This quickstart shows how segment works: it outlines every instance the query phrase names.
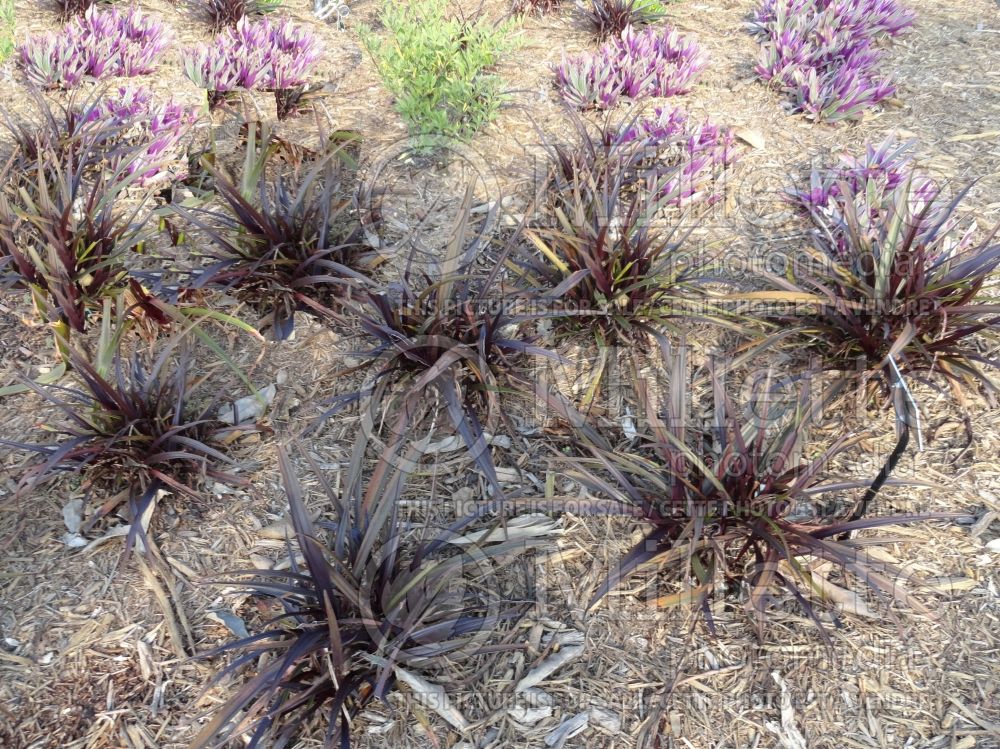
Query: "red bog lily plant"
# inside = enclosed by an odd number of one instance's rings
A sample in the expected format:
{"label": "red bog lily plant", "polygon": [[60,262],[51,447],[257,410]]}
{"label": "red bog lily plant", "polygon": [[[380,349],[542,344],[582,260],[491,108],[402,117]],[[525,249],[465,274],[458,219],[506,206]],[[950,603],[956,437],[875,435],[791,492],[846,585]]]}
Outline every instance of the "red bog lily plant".
{"label": "red bog lily plant", "polygon": [[839,168],[814,175],[810,190],[796,193],[794,199],[807,210],[814,224],[808,246],[784,276],[764,276],[778,290],[771,296],[776,303],[785,298],[799,300],[790,314],[776,318],[786,330],[796,331],[795,345],[805,344],[827,370],[871,376],[870,383],[885,395],[906,376],[933,384],[936,379],[946,381],[958,403],[965,404],[965,392],[983,387],[996,392],[991,373],[1000,363],[983,351],[976,341],[995,340],[1000,328],[1000,309],[994,284],[1000,260],[1000,243],[995,229],[977,242],[974,227],[961,224],[957,209],[970,188],[962,189],[953,199],[945,200],[940,187],[908,166],[908,145],[889,142],[868,150],[862,159],[846,159]]}
{"label": "red bog lily plant", "polygon": [[0,191],[0,287],[30,292],[39,316],[55,330],[58,348],[74,333],[84,333],[93,314],[100,309],[104,299],[116,297],[129,287],[128,259],[145,238],[145,192],[126,204],[122,197],[150,172],[147,147],[118,142],[116,146],[108,146],[120,134],[123,126],[79,125],[78,131],[63,138],[34,141],[29,156],[13,164],[3,176],[7,183]]}
{"label": "red bog lily plant", "polygon": [[538,538],[510,538],[501,529],[460,535],[476,516],[461,517],[448,529],[405,530],[400,513],[404,475],[393,466],[391,455],[382,455],[366,488],[359,482],[360,455],[356,453],[345,493],[334,490],[319,473],[325,510],[333,514],[330,520],[312,522],[304,493],[285,451],[279,447],[279,463],[295,534],[294,544],[289,543],[289,569],[235,571],[227,584],[274,602],[275,613],[251,636],[202,654],[204,658],[230,653],[237,656],[213,677],[210,688],[232,674],[248,669],[250,676],[214,714],[193,743],[193,749],[228,746],[231,740],[241,737],[249,749],[288,745],[311,724],[325,725],[325,746],[350,749],[352,720],[372,700],[383,700],[401,684],[434,697],[433,709],[461,732],[470,726],[463,715],[448,704],[445,664],[462,664],[486,653],[506,649],[500,634],[527,610],[526,603],[506,599],[489,579],[506,561],[539,544]]}
{"label": "red bog lily plant", "polygon": [[559,355],[535,344],[527,324],[538,316],[520,308],[517,300],[499,295],[499,272],[510,247],[505,248],[493,272],[485,280],[473,277],[469,263],[469,225],[472,191],[468,190],[459,218],[439,272],[434,275],[406,272],[401,280],[380,291],[368,290],[350,305],[341,319],[346,326],[354,318],[360,325],[363,340],[375,345],[362,353],[363,363],[354,369],[368,372],[367,380],[359,390],[337,397],[323,419],[358,401],[366,407],[371,424],[389,422],[395,434],[411,429],[424,418],[433,423],[442,409],[495,492],[502,493],[486,440],[483,424],[507,423],[500,399],[533,393],[533,386],[521,377],[519,370],[533,358],[542,357],[563,361]]}
{"label": "red bog lily plant", "polygon": [[591,28],[595,36],[602,41],[611,36],[618,36],[629,27],[639,27],[654,23],[663,17],[664,9],[659,0],[590,0],[577,6],[583,19]]}
{"label": "red bog lily plant", "polygon": [[238,181],[207,162],[203,168],[213,177],[215,189],[222,202],[222,210],[173,204],[170,209],[197,228],[210,242],[206,254],[210,263],[193,271],[183,287],[189,289],[213,288],[229,291],[256,307],[262,315],[261,325],[270,329],[275,340],[285,340],[293,333],[295,313],[300,310],[327,316],[368,281],[362,272],[366,254],[360,244],[361,226],[353,215],[353,163],[345,148],[345,141],[335,134],[328,138],[323,152],[299,174],[289,173],[275,159],[278,142],[266,131],[258,148],[256,131],[249,129],[242,175]]}
{"label": "red bog lily plant", "polygon": [[253,16],[272,12],[281,6],[283,0],[202,0],[202,4],[214,30],[219,31],[230,26],[236,26],[242,19]]}
{"label": "red bog lily plant", "polygon": [[144,535],[143,519],[152,508],[162,490],[189,501],[202,499],[200,486],[207,477],[230,484],[241,484],[241,478],[219,467],[236,468],[238,463],[227,455],[223,440],[234,428],[219,422],[212,412],[218,401],[214,398],[196,405],[193,394],[200,384],[211,378],[211,369],[196,377],[187,339],[194,324],[161,342],[149,354],[123,352],[121,341],[126,326],[111,334],[110,311],[106,305],[101,337],[94,356],[74,346],[67,351],[75,382],[44,386],[25,380],[25,384],[63,415],[63,421],[48,429],[57,437],[47,444],[0,440],[3,444],[38,455],[20,478],[18,492],[25,495],[64,474],[78,474],[82,479],[82,487],[88,495],[98,492],[107,497],[92,512],[84,531],[124,505],[131,523],[127,540],[127,551]]}
{"label": "red bog lily plant", "polygon": [[[756,349],[787,345],[808,353],[822,370],[835,374],[834,387],[865,388],[870,403],[892,403],[896,413],[897,443],[875,484],[888,478],[909,443],[911,428],[919,422],[919,408],[907,383],[923,382],[935,389],[942,380],[964,410],[967,392],[997,389],[991,373],[1000,363],[981,342],[996,341],[1000,326],[1000,307],[994,286],[1000,255],[996,229],[975,243],[975,227],[963,226],[956,213],[969,187],[950,200],[943,199],[940,187],[910,166],[910,145],[890,141],[868,149],[862,158],[845,158],[837,168],[814,174],[809,189],[792,195],[814,222],[809,242],[784,275],[762,274],[773,290],[755,293],[758,299],[775,306],[764,315],[781,330],[765,338]],[[971,442],[971,424],[966,416],[966,431]]]}
{"label": "red bog lily plant", "polygon": [[666,148],[667,135],[658,141],[653,122],[608,123],[595,134],[577,117],[578,142],[568,145],[549,143],[550,170],[540,190],[540,213],[546,218],[534,222],[523,231],[525,240],[509,261],[520,287],[550,308],[556,326],[566,331],[583,331],[596,336],[599,345],[632,345],[638,338],[675,328],[682,320],[720,320],[719,311],[712,306],[706,290],[713,258],[702,248],[690,248],[686,242],[690,233],[677,216],[665,215],[664,210],[684,196],[690,162],[684,160],[672,168],[652,168],[650,155],[659,147]]}
{"label": "red bog lily plant", "polygon": [[[792,413],[779,418],[771,411],[773,397],[771,380],[765,377],[750,396],[747,412],[753,416],[745,419],[725,393],[721,377],[710,371],[714,405],[708,424],[695,424],[686,404],[684,348],[676,352],[666,348],[670,385],[662,404],[645,393],[642,410],[650,425],[638,451],[611,450],[609,443],[590,445],[594,461],[581,460],[572,475],[593,491],[617,499],[619,514],[640,519],[646,527],[641,540],[622,558],[591,599],[592,607],[627,579],[642,574],[654,591],[650,601],[659,606],[686,604],[700,608],[712,628],[711,600],[720,595],[741,600],[762,630],[776,593],[781,590],[794,599],[828,639],[820,611],[831,606],[821,593],[829,581],[822,577],[820,565],[831,566],[866,584],[876,598],[886,603],[896,600],[923,612],[927,611],[900,581],[913,581],[911,575],[869,553],[865,547],[878,541],[867,537],[862,544],[847,538],[853,531],[954,515],[905,515],[863,519],[856,507],[832,516],[798,511],[821,495],[865,488],[864,481],[824,482],[823,475],[831,460],[855,442],[846,434],[813,459],[804,458],[803,449],[809,425],[817,406],[804,386]],[[679,584],[679,591],[661,594],[664,578]]]}

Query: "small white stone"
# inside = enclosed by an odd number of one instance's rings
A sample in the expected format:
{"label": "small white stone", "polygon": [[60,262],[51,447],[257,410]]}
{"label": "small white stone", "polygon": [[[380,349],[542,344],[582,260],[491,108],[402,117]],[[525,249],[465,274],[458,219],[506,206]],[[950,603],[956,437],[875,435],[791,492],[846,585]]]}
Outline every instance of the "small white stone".
{"label": "small white stone", "polygon": [[531,707],[521,706],[516,706],[509,709],[508,713],[512,719],[519,723],[526,725],[532,725],[552,715],[554,709],[550,706]]}
{"label": "small white stone", "polygon": [[590,723],[610,733],[616,734],[621,731],[622,720],[619,714],[605,708],[595,706],[590,709],[589,718]]}
{"label": "small white stone", "polygon": [[273,401],[276,394],[275,384],[271,384],[260,390],[257,394],[241,398],[232,403],[226,404],[220,408],[217,417],[219,421],[232,425],[245,422],[259,418]]}
{"label": "small white stone", "polygon": [[544,740],[545,744],[550,747],[563,745],[562,743],[584,731],[588,727],[590,711],[579,713],[565,720],[562,724],[547,735]]}

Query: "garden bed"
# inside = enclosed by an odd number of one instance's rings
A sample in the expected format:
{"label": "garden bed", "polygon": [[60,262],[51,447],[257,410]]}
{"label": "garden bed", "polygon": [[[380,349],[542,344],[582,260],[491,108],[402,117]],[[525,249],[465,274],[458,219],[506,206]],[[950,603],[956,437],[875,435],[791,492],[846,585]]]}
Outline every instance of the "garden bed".
{"label": "garden bed", "polygon": [[[886,486],[871,514],[957,512],[979,518],[978,524],[938,521],[882,530],[884,554],[930,584],[919,596],[934,617],[858,591],[826,644],[813,621],[787,596],[769,610],[762,633],[734,598],[720,595],[710,602],[714,633],[699,610],[644,603],[642,586],[626,581],[590,611],[585,610],[606,575],[638,539],[641,524],[620,518],[556,512],[555,556],[506,568],[500,578],[515,594],[540,598],[500,638],[515,648],[436,670],[470,727],[461,732],[401,686],[383,703],[371,701],[352,719],[351,736],[357,746],[535,747],[575,715],[585,729],[564,741],[566,747],[962,747],[998,747],[997,619],[1000,416],[990,399],[970,390],[968,416],[974,440],[967,446],[960,408],[940,392],[915,384],[928,445],[919,454],[914,441],[893,476],[936,486]],[[333,517],[308,460],[341,492],[365,415],[349,407],[310,431],[318,414],[365,383],[365,373],[352,371],[372,344],[346,323],[298,314],[292,339],[266,342],[232,326],[212,326],[212,336],[236,367],[212,365],[208,391],[230,400],[247,394],[236,368],[259,388],[274,382],[277,395],[255,429],[230,443],[247,485],[231,489],[210,480],[200,499],[174,497],[160,504],[151,532],[159,551],[155,563],[123,558],[120,537],[86,551],[67,546],[64,513],[70,500],[84,497],[77,476],[18,493],[18,481],[33,456],[2,447],[0,459],[0,744],[16,748],[188,747],[213,709],[243,684],[244,674],[201,693],[221,661],[191,660],[267,618],[270,605],[206,582],[240,569],[274,567],[287,557],[291,524],[275,446],[295,437],[302,448],[292,456],[311,511],[324,521]],[[757,3],[743,0],[685,0],[667,5],[661,22],[698,41],[708,63],[689,93],[614,110],[649,115],[657,105],[681,105],[693,123],[708,120],[731,131],[740,154],[716,203],[691,207],[698,219],[689,241],[724,255],[727,271],[717,281],[745,291],[757,288],[748,259],[799,249],[807,224],[783,199],[784,188],[808,185],[809,170],[893,137],[915,140],[916,162],[952,194],[972,182],[957,215],[977,223],[980,239],[1000,221],[1000,25],[994,0],[908,0],[917,24],[887,47],[881,66],[897,83],[897,93],[854,124],[828,125],[787,113],[784,96],[755,77],[758,43],[744,27]],[[412,139],[357,31],[363,22],[380,33],[375,0],[352,4],[342,24],[316,22],[307,0],[287,0],[277,12],[317,34],[320,55],[308,78],[320,92],[310,111],[275,124],[290,164],[318,145],[320,131],[354,133],[368,243],[391,245],[417,226],[429,261],[419,267],[435,273],[462,207],[471,207],[473,232],[490,230],[474,272],[488,275],[514,229],[533,217],[535,192],[548,167],[546,143],[573,141],[575,127],[555,87],[554,64],[598,45],[569,4],[552,14],[525,16],[495,70],[509,93],[493,121],[429,158]],[[205,93],[183,74],[181,51],[213,38],[208,24],[187,4],[148,0],[137,5],[169,26],[176,35],[155,72],[140,79],[159,103],[171,99],[199,113],[181,148],[193,150],[215,139],[219,164],[236,172],[245,145],[232,117],[271,121],[274,103],[269,92],[241,92],[222,110],[204,111]],[[536,431],[515,428],[488,451],[506,490],[593,500],[594,493],[563,477],[586,451],[573,441],[564,419],[548,411]],[[495,493],[481,462],[447,445],[421,461],[402,495],[406,521],[419,526],[453,522],[460,505]],[[834,459],[827,473],[863,483],[874,478],[896,441],[891,411],[870,411],[847,398],[809,434],[808,459],[845,433],[859,435],[861,450]],[[27,293],[0,295],[0,389],[56,366],[50,328],[39,320]],[[38,425],[60,423],[61,415],[35,391],[0,398],[4,440],[39,441]],[[540,684],[552,702],[527,705],[514,686],[550,654],[583,644],[582,652]],[[24,73],[13,58],[0,66],[3,107],[14,120],[36,115]],[[16,1],[16,41],[63,26],[48,3]],[[718,347],[736,348],[739,335],[700,323],[686,330],[697,367]],[[568,368],[592,375],[593,347],[571,345],[541,326],[540,342],[573,359]],[[788,362],[764,351],[725,383],[735,398],[748,394],[750,373]],[[525,427],[538,420],[538,404],[513,398],[502,407],[511,424]],[[407,259],[395,254],[371,266],[371,277],[383,285],[398,281]],[[254,324],[260,316],[228,296],[206,293],[205,302]],[[629,447],[610,400],[587,415]],[[498,21],[511,15],[508,3],[490,0],[461,7]],[[307,725],[300,746],[323,746],[325,719]],[[712,399],[710,386],[691,386],[696,410]],[[578,404],[586,389],[552,378]],[[626,387],[619,396],[634,414],[639,396]],[[15,145],[2,131],[0,152],[5,162]],[[149,245],[158,252],[174,251],[161,235]],[[67,103],[66,92],[52,91],[49,101]],[[587,122],[601,123],[604,113],[586,112]]]}

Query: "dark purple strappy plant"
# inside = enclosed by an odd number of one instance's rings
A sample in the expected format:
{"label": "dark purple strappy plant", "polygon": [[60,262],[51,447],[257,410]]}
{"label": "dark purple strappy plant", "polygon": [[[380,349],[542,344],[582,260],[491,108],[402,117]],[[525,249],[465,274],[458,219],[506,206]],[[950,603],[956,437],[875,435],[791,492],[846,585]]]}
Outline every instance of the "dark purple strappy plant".
{"label": "dark purple strappy plant", "polygon": [[220,31],[228,26],[235,26],[244,18],[273,12],[281,6],[282,0],[202,0],[205,12],[209,18],[214,31]]}
{"label": "dark purple strappy plant", "polygon": [[367,281],[361,272],[366,254],[360,240],[361,228],[353,213],[354,164],[347,151],[353,140],[338,140],[339,134],[330,135],[324,152],[300,171],[283,168],[275,155],[280,141],[265,128],[258,148],[256,132],[249,129],[242,176],[235,178],[206,161],[201,166],[213,180],[220,202],[219,208],[192,208],[174,204],[171,208],[205,239],[201,255],[205,266],[194,270],[184,289],[216,288],[228,291],[257,309],[276,340],[286,340],[293,332],[296,311],[305,311],[326,317]]}
{"label": "dark purple strappy plant", "polygon": [[664,167],[659,174],[646,177],[657,158],[638,135],[635,124],[609,123],[595,132],[579,114],[571,117],[578,136],[573,144],[546,142],[550,164],[546,178],[539,188],[540,217],[523,231],[524,239],[508,263],[515,274],[515,284],[539,305],[546,307],[557,332],[591,334],[601,346],[612,344],[630,347],[665,329],[675,331],[682,320],[714,321],[716,312],[706,295],[712,260],[706,253],[692,252],[686,242],[691,232],[676,220],[664,221],[661,213],[672,197],[656,188],[669,182],[675,176]]}
{"label": "dark purple strappy plant", "polygon": [[710,601],[722,597],[741,602],[754,619],[762,636],[768,614],[781,603],[780,594],[804,611],[827,643],[831,642],[821,611],[830,609],[835,625],[841,625],[831,600],[823,595],[824,567],[832,567],[866,587],[883,605],[904,604],[920,612],[928,611],[904,583],[920,584],[915,575],[867,551],[879,539],[850,540],[853,531],[959,516],[955,513],[910,514],[863,518],[864,500],[837,512],[816,511],[816,497],[867,488],[867,481],[833,481],[823,478],[831,461],[858,441],[846,434],[812,457],[804,455],[808,431],[822,404],[814,401],[804,385],[793,408],[775,409],[772,378],[764,377],[753,389],[744,410],[737,407],[725,390],[724,377],[712,367],[708,373],[712,391],[708,418],[698,418],[687,403],[685,351],[663,346],[670,385],[656,398],[647,382],[639,385],[639,403],[645,427],[638,448],[614,449],[603,437],[589,446],[593,458],[574,461],[567,474],[598,496],[612,497],[618,504],[604,507],[601,512],[640,519],[646,526],[641,538],[615,566],[591,598],[592,607],[628,579],[630,588],[659,608],[682,605],[701,610],[710,629],[715,626]]}
{"label": "dark purple strappy plant", "polygon": [[589,0],[578,4],[578,10],[583,19],[591,28],[598,40],[602,41],[612,36],[618,36],[628,27],[638,27],[656,22],[664,16],[664,6],[657,0]]}
{"label": "dark purple strappy plant", "polygon": [[512,428],[503,405],[512,398],[534,390],[525,381],[525,366],[541,357],[563,362],[563,357],[537,344],[528,324],[541,316],[530,306],[501,290],[501,270],[512,246],[506,246],[489,276],[480,279],[472,274],[470,262],[476,246],[471,229],[472,189],[466,195],[449,242],[442,254],[440,268],[432,275],[407,267],[399,280],[382,289],[368,288],[344,305],[345,309],[337,321],[345,328],[356,320],[367,349],[357,354],[363,361],[351,371],[366,371],[367,379],[357,390],[335,397],[321,421],[357,403],[366,408],[372,424],[386,424],[396,434],[430,423],[439,434],[444,422],[449,422],[497,496],[503,493],[484,432]]}
{"label": "dark purple strappy plant", "polygon": [[948,384],[957,403],[964,405],[964,391],[982,388],[996,393],[998,385],[990,375],[1000,364],[994,353],[1000,326],[1000,310],[994,284],[1000,264],[1000,244],[996,243],[997,228],[980,239],[974,223],[960,220],[959,208],[969,186],[950,199],[943,198],[941,186],[909,164],[911,144],[888,142],[869,148],[861,159],[848,157],[827,173],[814,174],[810,188],[792,195],[814,222],[809,243],[784,274],[762,274],[772,286],[774,301],[795,298],[797,306],[777,310],[772,317],[784,331],[769,338],[809,350],[827,371],[839,373],[841,379],[864,378],[871,395],[879,395],[884,403],[892,394],[902,421],[903,378]]}
{"label": "dark purple strappy plant", "polygon": [[[19,479],[18,493],[28,493],[64,474],[81,475],[83,489],[102,498],[84,526],[88,528],[125,505],[132,521],[125,548],[128,552],[145,533],[140,519],[153,507],[160,491],[195,500],[201,499],[200,486],[208,478],[239,485],[245,482],[230,471],[239,465],[227,453],[225,437],[235,431],[212,415],[217,398],[195,404],[194,391],[209,379],[206,371],[196,369],[188,340],[191,326],[158,343],[151,352],[128,354],[121,345],[125,323],[112,332],[110,302],[105,307],[101,336],[93,355],[67,343],[69,359],[76,383],[47,386],[26,382],[46,403],[61,412],[63,419],[39,428],[49,439],[40,443],[0,440],[1,444],[38,455]],[[129,313],[119,310],[123,320]]]}
{"label": "dark purple strappy plant", "polygon": [[[83,333],[102,300],[118,295],[129,284],[125,258],[146,238],[145,200],[122,202],[123,193],[140,178],[133,166],[142,157],[137,148],[121,145],[115,150],[103,151],[105,137],[111,137],[105,129],[96,128],[79,131],[70,144],[42,145],[34,160],[24,159],[26,171],[19,173],[7,168],[0,175],[6,181],[0,193],[0,289],[9,288],[29,292],[40,316],[54,328],[58,339],[69,339],[71,331]],[[112,164],[97,164],[103,154]]]}
{"label": "dark purple strappy plant", "polygon": [[92,7],[102,4],[108,4],[114,0],[56,0],[56,4],[59,10],[60,18],[64,20],[68,20],[72,17],[82,15]]}
{"label": "dark purple strappy plant", "polygon": [[516,648],[498,636],[524,614],[529,604],[512,598],[493,576],[505,561],[546,543],[539,535],[515,537],[499,528],[460,534],[478,518],[475,513],[459,518],[446,528],[404,522],[405,475],[388,455],[381,455],[365,486],[360,473],[364,451],[354,451],[344,491],[336,489],[307,456],[332,519],[315,522],[286,450],[279,446],[277,453],[295,539],[288,544],[289,569],[238,569],[221,582],[272,604],[273,614],[249,625],[253,634],[198,655],[203,658],[229,654],[236,656],[213,676],[205,691],[246,670],[250,674],[213,713],[191,745],[193,749],[231,747],[235,741],[248,749],[294,745],[299,735],[316,724],[325,726],[325,746],[350,749],[353,719],[373,700],[384,700],[401,684],[420,683],[433,693],[435,709],[459,728],[466,720],[448,707],[449,666],[467,663],[480,656]]}

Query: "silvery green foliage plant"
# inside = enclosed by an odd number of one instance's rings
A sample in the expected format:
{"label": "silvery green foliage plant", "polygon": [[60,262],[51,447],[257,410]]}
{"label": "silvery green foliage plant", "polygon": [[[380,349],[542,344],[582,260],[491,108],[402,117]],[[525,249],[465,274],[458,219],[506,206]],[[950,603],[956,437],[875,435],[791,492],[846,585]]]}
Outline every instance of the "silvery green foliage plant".
{"label": "silvery green foliage plant", "polygon": [[385,2],[378,16],[385,33],[376,34],[371,28],[360,26],[362,40],[372,57],[385,86],[393,96],[396,110],[407,123],[412,136],[431,139],[445,137],[468,138],[494,118],[503,102],[505,84],[493,71],[501,56],[512,44],[509,37],[514,28],[514,21],[497,22],[483,15],[471,20],[450,13],[451,7],[446,0],[413,0],[407,3]]}

